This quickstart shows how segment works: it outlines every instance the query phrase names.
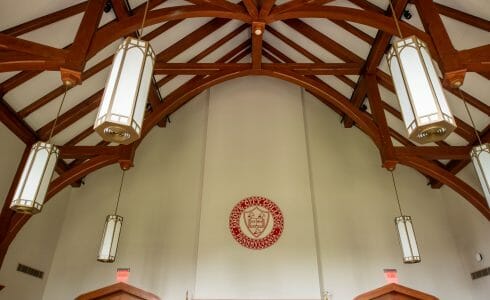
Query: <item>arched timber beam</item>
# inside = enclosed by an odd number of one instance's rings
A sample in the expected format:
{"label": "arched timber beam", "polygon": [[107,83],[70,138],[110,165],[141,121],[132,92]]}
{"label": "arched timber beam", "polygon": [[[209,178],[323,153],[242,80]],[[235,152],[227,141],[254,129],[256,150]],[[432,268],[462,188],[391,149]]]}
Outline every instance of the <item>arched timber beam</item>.
{"label": "arched timber beam", "polygon": [[[153,10],[148,12],[145,22],[145,26],[149,26],[160,23],[172,20],[178,20],[191,18],[208,17],[212,17],[230,19],[236,19],[248,23],[252,21],[250,16],[246,13],[242,12],[235,12],[227,10],[218,9],[214,6],[198,5],[186,5],[184,6],[178,6]],[[116,40],[138,30],[141,25],[143,13],[139,13],[122,20],[112,22],[100,28],[96,33],[92,41],[92,44],[89,50],[87,59],[93,56],[99,51]]]}
{"label": "arched timber beam", "polygon": [[[64,188],[91,173],[99,169],[118,162],[122,159],[120,155],[101,155],[90,159],[86,162],[75,167],[64,173],[51,182],[47,194],[45,203],[49,201],[54,196]],[[0,266],[3,260],[9,246],[17,234],[29,219],[30,219],[31,215],[15,213],[9,225],[7,233],[5,237],[0,243]]]}
{"label": "arched timber beam", "polygon": [[455,175],[445,169],[438,166],[434,163],[415,156],[399,156],[399,163],[413,168],[445,184],[462,196],[479,211],[490,221],[490,209],[487,205],[484,197],[473,188]]}
{"label": "arched timber beam", "polygon": [[[267,24],[282,20],[304,18],[322,18],[341,21],[348,21],[361,24],[366,25],[397,36],[399,35],[393,19],[389,16],[371,11],[337,6],[325,6],[323,7],[314,7],[300,8],[269,16],[265,20]],[[430,49],[436,53],[431,37],[425,32],[411,25],[404,22],[399,22],[400,28],[404,36],[415,35],[423,40],[427,43]]]}
{"label": "arched timber beam", "polygon": [[153,111],[145,121],[142,134],[145,135],[163,118],[171,114],[188,101],[206,89],[228,80],[251,75],[259,75],[272,77],[284,80],[302,87],[321,97],[327,102],[342,111],[347,115],[354,119],[359,128],[369,136],[377,146],[381,144],[381,138],[376,124],[367,116],[353,106],[348,99],[327,85],[308,77],[300,75],[294,72],[285,70],[281,70],[248,69],[246,70],[238,70],[223,72],[217,72],[200,80],[195,81],[191,80],[186,83],[167,96],[162,104]]}

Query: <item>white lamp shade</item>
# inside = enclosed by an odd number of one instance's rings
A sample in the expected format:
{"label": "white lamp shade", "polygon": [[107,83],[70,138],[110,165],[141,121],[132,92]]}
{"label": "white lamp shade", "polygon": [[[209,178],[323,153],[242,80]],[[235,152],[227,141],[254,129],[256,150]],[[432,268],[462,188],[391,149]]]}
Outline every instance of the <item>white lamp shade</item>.
{"label": "white lamp shade", "polygon": [[35,214],[41,211],[56,164],[59,154],[59,150],[55,145],[42,142],[38,142],[33,145],[23,170],[11,203],[10,208],[20,213]]}
{"label": "white lamp shade", "polygon": [[443,140],[457,127],[453,116],[450,110],[440,81],[425,43],[413,35],[407,38],[395,41],[387,56],[389,68],[391,73],[406,128],[410,139],[422,144]]}
{"label": "white lamp shade", "polygon": [[490,206],[490,143],[486,143],[481,145],[475,146],[472,150],[471,155],[473,164],[475,168],[483,190],[483,192],[489,206]]}
{"label": "white lamp shade", "polygon": [[400,216],[395,218],[395,222],[399,237],[403,255],[403,263],[417,263],[421,261],[419,252],[417,244],[413,227],[412,220],[410,216]]}
{"label": "white lamp shade", "polygon": [[149,43],[132,37],[127,37],[119,47],[115,55],[110,75],[107,81],[102,99],[94,125],[94,129],[104,140],[121,144],[128,144],[140,138],[147,99],[152,79],[155,56],[153,51]]}
{"label": "white lamp shade", "polygon": [[104,229],[98,256],[97,260],[103,262],[114,262],[116,255],[117,247],[121,229],[123,218],[118,215],[108,215],[106,218]]}

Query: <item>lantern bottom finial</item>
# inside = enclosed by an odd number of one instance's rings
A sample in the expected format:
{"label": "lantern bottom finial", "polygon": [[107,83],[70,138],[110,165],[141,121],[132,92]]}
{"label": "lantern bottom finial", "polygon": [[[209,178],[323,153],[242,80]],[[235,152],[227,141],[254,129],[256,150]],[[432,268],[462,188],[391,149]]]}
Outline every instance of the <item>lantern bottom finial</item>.
{"label": "lantern bottom finial", "polygon": [[111,126],[104,129],[104,133],[108,138],[111,142],[112,141],[119,143],[122,143],[130,139],[131,135],[123,128],[118,126]]}
{"label": "lantern bottom finial", "polygon": [[428,126],[422,126],[413,131],[410,135],[409,138],[418,143],[423,144],[434,142],[441,141],[448,137],[453,131],[455,127],[451,124],[446,122],[437,122],[439,123],[431,124]]}
{"label": "lantern bottom finial", "polygon": [[13,200],[10,206],[10,210],[11,209],[18,213],[33,215],[38,213],[41,212],[42,205],[35,205],[33,206],[31,202],[27,203],[26,201],[20,200]]}
{"label": "lantern bottom finial", "polygon": [[93,128],[100,136],[103,140],[114,143],[127,145],[139,139],[139,135],[134,129],[129,126],[121,126],[117,124],[107,122]]}

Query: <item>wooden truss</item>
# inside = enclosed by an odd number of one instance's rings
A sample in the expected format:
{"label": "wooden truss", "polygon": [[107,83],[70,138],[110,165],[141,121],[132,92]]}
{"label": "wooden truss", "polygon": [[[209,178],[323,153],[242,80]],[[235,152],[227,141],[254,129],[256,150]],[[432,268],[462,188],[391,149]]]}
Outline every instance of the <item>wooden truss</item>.
{"label": "wooden truss", "polygon": [[[143,137],[155,126],[164,126],[168,117],[199,93],[217,84],[234,78],[252,75],[269,76],[285,80],[304,88],[343,117],[345,127],[355,126],[367,134],[379,149],[383,167],[391,169],[398,163],[414,168],[427,177],[431,186],[436,189],[445,184],[458,193],[490,220],[490,210],[483,196],[455,175],[470,162],[469,151],[477,141],[472,127],[458,118],[456,133],[467,142],[467,146],[452,146],[440,141],[437,146],[418,147],[389,126],[386,117],[387,112],[401,120],[401,113],[381,99],[378,84],[394,92],[391,78],[378,67],[396,29],[390,10],[385,11],[365,0],[349,0],[360,9],[327,5],[332,0],[292,0],[276,6],[275,0],[244,0],[237,4],[223,0],[190,0],[188,5],[158,8],[166,0],[151,0],[145,26],[158,25],[154,30],[146,34],[142,39],[150,40],[169,30],[187,18],[212,17],[211,21],[196,29],[157,55],[154,74],[166,76],[154,82],[149,98],[150,105],[145,117]],[[0,120],[27,145],[0,215],[0,260],[3,258],[11,242],[30,216],[16,213],[8,208],[31,145],[37,141],[46,139],[54,121],[49,122],[35,132],[24,119],[65,92],[62,85],[16,112],[3,100],[3,95],[47,70],[60,71],[62,81],[79,84],[111,65],[112,57],[108,57],[90,68],[85,68],[86,62],[106,46],[125,36],[135,35],[143,17],[144,4],[130,11],[124,0],[112,0],[111,4],[117,19],[99,27],[106,0],[89,0],[0,32],[0,72],[21,71],[0,84]],[[413,0],[421,18],[425,31],[420,30],[405,22],[401,22],[401,29],[404,35],[415,34],[427,43],[443,74],[444,84],[448,92],[456,94],[457,90],[450,86],[455,80],[464,80],[465,72],[475,72],[490,80],[490,45],[459,51],[453,47],[440,16],[444,15],[490,33],[490,22],[429,0]],[[79,185],[82,178],[93,171],[118,162],[123,167],[130,167],[139,142],[126,146],[109,146],[105,141],[91,147],[76,145],[94,131],[88,127],[61,147],[61,159],[74,159],[70,163],[60,160],[55,168],[59,176],[50,184],[47,201],[68,185]],[[72,44],[60,49],[17,38],[21,35],[83,12],[83,17]],[[328,19],[358,38],[360,43],[370,43],[371,49],[366,61],[302,20],[308,18],[323,18]],[[243,24],[202,51],[186,63],[169,63],[177,55],[227,24],[231,20],[240,20]],[[275,22],[282,22],[340,59],[343,63],[327,63],[288,37],[268,25]],[[54,129],[55,135],[98,107],[103,91],[99,90],[77,105],[61,115]],[[239,45],[213,63],[199,62],[211,53],[248,29],[250,33],[249,40]],[[263,36],[266,31],[310,60],[312,63],[298,63],[264,40]],[[333,75],[355,90],[349,99],[320,79],[317,75]],[[178,75],[195,75],[162,100],[158,89]],[[490,115],[490,107],[470,94],[463,92],[468,103],[486,115]],[[379,29],[374,39],[348,22],[364,24]],[[396,17],[400,18],[409,0],[393,0]],[[490,142],[490,125],[478,133],[483,141]],[[371,114],[360,108],[367,96]],[[239,63],[247,55],[251,55],[251,63]],[[361,75],[356,83],[345,75]],[[393,146],[393,140],[397,141],[404,146]],[[445,165],[439,160],[451,160]],[[263,57],[272,62],[265,64]]]}

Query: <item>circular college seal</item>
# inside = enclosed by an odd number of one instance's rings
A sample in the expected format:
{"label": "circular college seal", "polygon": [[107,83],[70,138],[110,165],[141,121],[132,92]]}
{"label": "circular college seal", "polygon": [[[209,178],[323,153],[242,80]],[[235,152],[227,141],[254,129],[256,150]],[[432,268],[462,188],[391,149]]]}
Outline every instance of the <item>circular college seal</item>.
{"label": "circular college seal", "polygon": [[256,250],[269,247],[275,243],[280,237],[283,231],[284,223],[282,212],[276,204],[270,200],[266,198],[258,196],[252,196],[242,200],[235,205],[230,214],[229,221],[229,228],[232,235],[236,241],[245,247]]}

